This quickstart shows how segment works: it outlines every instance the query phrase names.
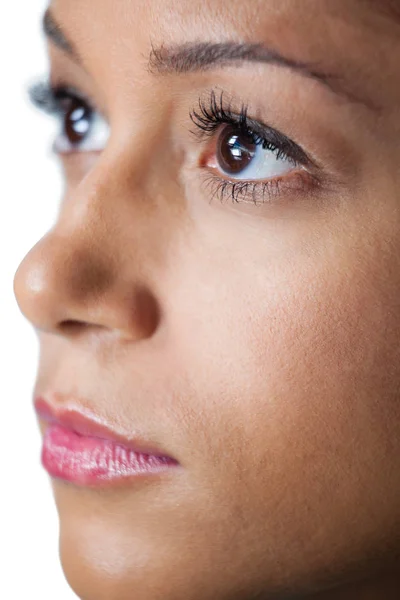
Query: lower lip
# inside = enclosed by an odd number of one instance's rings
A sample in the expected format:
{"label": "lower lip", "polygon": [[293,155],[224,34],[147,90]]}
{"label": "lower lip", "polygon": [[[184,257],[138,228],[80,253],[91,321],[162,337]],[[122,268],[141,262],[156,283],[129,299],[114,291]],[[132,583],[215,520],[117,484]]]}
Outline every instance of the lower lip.
{"label": "lower lip", "polygon": [[177,465],[176,461],[168,457],[154,456],[140,453],[112,441],[78,434],[74,431],[59,424],[50,423],[45,432],[41,457],[42,463],[47,472],[53,477],[84,486],[91,486],[104,485],[134,477],[159,474],[168,470]]}

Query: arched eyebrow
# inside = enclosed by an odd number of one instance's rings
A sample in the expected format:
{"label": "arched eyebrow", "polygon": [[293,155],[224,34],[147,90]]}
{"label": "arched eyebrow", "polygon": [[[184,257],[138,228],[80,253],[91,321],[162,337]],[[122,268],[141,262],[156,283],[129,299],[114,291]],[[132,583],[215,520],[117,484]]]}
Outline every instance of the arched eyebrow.
{"label": "arched eyebrow", "polygon": [[148,65],[150,73],[157,74],[180,74],[196,72],[218,67],[236,66],[240,67],[245,63],[263,63],[282,67],[295,72],[307,78],[315,80],[322,84],[335,94],[344,98],[353,103],[361,103],[370,108],[376,109],[376,107],[346,89],[343,78],[339,75],[322,71],[316,64],[298,61],[283,55],[274,49],[259,43],[255,44],[228,41],[220,43],[204,42],[192,42],[169,46],[152,47],[149,58]]}
{"label": "arched eyebrow", "polygon": [[47,8],[42,19],[42,30],[48,40],[49,40],[64,52],[68,54],[72,59],[81,64],[80,58],[74,46],[66,36],[61,27],[55,19],[50,8]]}
{"label": "arched eyebrow", "polygon": [[[250,44],[229,42],[219,43],[201,42],[197,43],[187,43],[176,46],[168,47],[163,46],[159,48],[152,47],[148,62],[150,73],[185,73],[203,70],[218,66],[225,66],[232,63],[253,62],[262,62],[281,66],[295,70],[306,76],[326,82],[329,76],[306,64],[285,57],[275,50],[266,47],[261,44]],[[42,28],[47,38],[63,51],[70,55],[75,61],[81,63],[78,53],[72,43],[67,37],[55,19],[49,7],[43,15]]]}
{"label": "arched eyebrow", "polygon": [[226,66],[230,64],[245,62],[258,62],[272,64],[298,71],[303,75],[323,81],[328,79],[329,75],[319,71],[310,64],[300,62],[286,57],[276,51],[261,44],[236,43],[228,41],[222,43],[200,42],[187,43],[170,47],[162,46],[158,48],[153,47],[149,59],[149,68],[150,72],[167,73],[185,73],[203,70],[217,66]]}
{"label": "arched eyebrow", "polygon": [[[316,80],[335,94],[353,103],[360,103],[374,110],[380,110],[377,106],[353,93],[347,89],[341,76],[321,71],[316,65],[299,61],[286,57],[274,49],[261,44],[252,44],[228,41],[220,43],[206,42],[191,42],[169,46],[152,47],[148,60],[148,71],[153,74],[180,74],[206,70],[212,68],[233,65],[240,66],[247,62],[266,63],[292,70],[305,77]],[[44,32],[47,38],[68,55],[77,63],[82,65],[82,61],[75,47],[62,30],[61,26],[56,21],[49,7],[45,12],[42,23]]]}

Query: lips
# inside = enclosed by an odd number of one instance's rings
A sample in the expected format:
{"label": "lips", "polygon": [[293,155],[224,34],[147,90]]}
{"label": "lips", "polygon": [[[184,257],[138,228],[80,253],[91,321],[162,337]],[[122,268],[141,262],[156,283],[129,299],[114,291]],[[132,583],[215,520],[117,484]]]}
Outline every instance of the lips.
{"label": "lips", "polygon": [[55,408],[43,398],[37,398],[33,403],[39,419],[46,424],[41,457],[42,464],[51,476],[81,485],[106,485],[120,480],[155,475],[177,466],[178,462],[162,450],[138,437],[132,440],[126,439],[92,414],[84,413],[75,409]]}

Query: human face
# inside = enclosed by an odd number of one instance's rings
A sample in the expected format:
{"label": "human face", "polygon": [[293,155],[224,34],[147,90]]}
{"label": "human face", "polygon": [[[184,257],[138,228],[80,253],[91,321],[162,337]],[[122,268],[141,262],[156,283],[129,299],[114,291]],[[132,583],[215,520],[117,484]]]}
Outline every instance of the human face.
{"label": "human face", "polygon": [[[398,550],[400,523],[400,170],[400,72],[400,25],[386,2],[310,0],[305,1],[239,0],[53,0],[47,25],[52,87],[69,86],[85,100],[66,99],[65,127],[55,146],[63,166],[65,189],[56,224],[31,250],[16,272],[14,288],[19,305],[40,338],[40,361],[34,395],[44,397],[53,407],[89,410],[126,438],[137,432],[176,459],[180,465],[162,473],[97,485],[51,477],[60,523],[60,553],[65,576],[76,593],[86,600],[192,600],[268,598],[300,598],[379,573]],[[42,434],[48,425],[39,418]]]}

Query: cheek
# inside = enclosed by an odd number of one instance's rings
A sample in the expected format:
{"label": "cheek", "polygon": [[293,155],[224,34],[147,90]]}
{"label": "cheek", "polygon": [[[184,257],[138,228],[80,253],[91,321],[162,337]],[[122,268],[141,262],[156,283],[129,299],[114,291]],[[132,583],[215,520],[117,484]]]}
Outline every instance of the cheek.
{"label": "cheek", "polygon": [[345,239],[318,251],[272,259],[279,262],[279,269],[272,265],[253,266],[232,254],[229,260],[219,262],[212,252],[181,279],[191,291],[183,297],[175,296],[176,325],[174,329],[178,334],[177,342],[187,365],[193,365],[193,381],[200,381],[199,392],[205,399],[204,386],[211,391],[214,386],[237,393],[244,410],[258,398],[261,406],[265,401],[279,411],[272,398],[305,396],[309,404],[315,403],[318,397],[337,394],[343,404],[355,393],[381,396],[384,390],[395,392],[399,379],[400,285],[400,250],[388,247],[386,253],[377,243],[374,249],[351,247]]}
{"label": "cheek", "polygon": [[[353,247],[344,239],[325,250],[281,261],[279,271],[266,269],[262,272],[247,267],[214,272],[195,270],[201,284],[196,294],[195,303],[203,312],[182,320],[177,346],[196,383],[192,435],[206,445],[206,454],[212,462],[213,484],[222,501],[229,490],[233,506],[249,508],[249,528],[266,522],[278,536],[281,527],[308,537],[313,526],[318,528],[318,515],[334,540],[337,526],[345,533],[344,523],[362,521],[360,506],[368,489],[370,504],[364,513],[390,514],[400,490],[391,488],[399,454],[399,421],[398,392],[400,381],[400,303],[400,265],[392,248],[385,253],[377,244],[375,252],[355,243]],[[388,513],[382,506],[382,489],[386,494]],[[304,509],[312,506],[313,515],[308,521]],[[314,489],[314,497],[310,501],[309,490]]]}

